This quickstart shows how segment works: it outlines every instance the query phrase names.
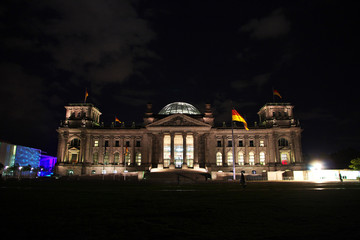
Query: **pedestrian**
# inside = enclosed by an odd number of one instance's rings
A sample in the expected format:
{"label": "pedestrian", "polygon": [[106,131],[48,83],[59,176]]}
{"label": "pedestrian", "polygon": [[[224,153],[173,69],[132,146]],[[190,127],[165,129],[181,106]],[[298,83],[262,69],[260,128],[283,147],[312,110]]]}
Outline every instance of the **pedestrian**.
{"label": "pedestrian", "polygon": [[341,173],[339,173],[339,178],[342,183],[343,181],[343,179]]}
{"label": "pedestrian", "polygon": [[240,183],[244,189],[246,186],[246,182],[245,177],[243,173],[244,172],[241,172]]}

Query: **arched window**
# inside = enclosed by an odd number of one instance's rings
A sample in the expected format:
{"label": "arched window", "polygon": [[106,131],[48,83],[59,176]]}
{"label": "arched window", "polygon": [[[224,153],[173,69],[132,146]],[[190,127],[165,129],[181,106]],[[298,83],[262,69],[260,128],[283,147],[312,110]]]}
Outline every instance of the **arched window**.
{"label": "arched window", "polygon": [[238,155],[239,165],[244,165],[244,153],[243,152],[239,152]]}
{"label": "arched window", "polygon": [[136,165],[139,166],[141,165],[141,153],[137,152],[139,153],[136,153]]}
{"label": "arched window", "polygon": [[129,151],[125,156],[125,164],[129,166],[131,163],[131,154]]}
{"label": "arched window", "polygon": [[118,164],[120,159],[120,155],[117,151],[114,155],[114,164]]}
{"label": "arched window", "polygon": [[76,138],[75,138],[72,140],[71,141],[69,145],[69,148],[74,148],[74,147],[79,149],[80,147],[80,139]]}
{"label": "arched window", "polygon": [[260,165],[265,165],[265,153],[264,152],[260,152]]}
{"label": "arched window", "polygon": [[255,159],[254,152],[250,152],[249,155],[249,165],[255,165]]}
{"label": "arched window", "polygon": [[98,156],[99,158],[98,152],[94,152],[96,153],[93,153],[93,162],[94,164],[98,164]]}
{"label": "arched window", "polygon": [[233,156],[232,152],[228,152],[227,157],[227,164],[228,166],[232,166],[233,164]]}
{"label": "arched window", "polygon": [[222,166],[222,155],[219,151],[216,155],[216,165],[218,166]]}
{"label": "arched window", "polygon": [[278,141],[278,146],[283,147],[288,147],[289,145],[288,140],[287,140],[284,138],[280,138]]}
{"label": "arched window", "polygon": [[104,164],[107,165],[109,164],[109,154],[107,151],[104,156]]}

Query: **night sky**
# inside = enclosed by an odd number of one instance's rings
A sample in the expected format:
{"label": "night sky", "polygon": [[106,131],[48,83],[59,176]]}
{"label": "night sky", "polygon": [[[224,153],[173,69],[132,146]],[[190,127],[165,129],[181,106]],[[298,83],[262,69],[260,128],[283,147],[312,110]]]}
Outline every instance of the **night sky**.
{"label": "night sky", "polygon": [[1,109],[0,126],[0,139],[12,143],[41,149],[51,155],[57,156],[57,128],[65,116],[64,106],[70,103],[83,102],[85,89],[89,92],[88,103],[93,103],[102,113],[101,121],[109,126],[116,116],[130,126],[133,121],[140,125],[146,108],[146,103],[151,102],[155,113],[167,104],[176,101],[184,101],[192,104],[204,112],[204,103],[211,103],[218,125],[225,121],[230,125],[232,105],[253,126],[258,119],[257,112],[265,103],[273,101],[272,88],[277,89],[283,97],[282,102],[290,102],[295,106],[294,112],[303,130],[303,153],[313,155],[334,152],[345,148],[352,147],[359,150],[360,143],[359,102],[357,82],[359,78],[359,35],[360,10],[354,1],[225,1],[168,0],[160,1],[140,1],[116,0],[38,1],[2,0],[0,4],[0,103]]}

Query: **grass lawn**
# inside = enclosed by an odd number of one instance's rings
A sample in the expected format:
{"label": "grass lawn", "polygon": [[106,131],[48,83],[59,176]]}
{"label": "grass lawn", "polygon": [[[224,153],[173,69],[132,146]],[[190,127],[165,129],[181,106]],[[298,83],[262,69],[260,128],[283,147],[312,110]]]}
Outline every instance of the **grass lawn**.
{"label": "grass lawn", "polygon": [[2,237],[7,236],[16,239],[27,239],[34,237],[41,239],[197,239],[317,239],[358,237],[360,233],[359,223],[360,183],[303,183],[285,182],[281,183],[261,182],[250,182],[244,190],[238,183],[213,183],[178,185],[109,182],[63,181],[14,181],[0,182],[1,223]]}

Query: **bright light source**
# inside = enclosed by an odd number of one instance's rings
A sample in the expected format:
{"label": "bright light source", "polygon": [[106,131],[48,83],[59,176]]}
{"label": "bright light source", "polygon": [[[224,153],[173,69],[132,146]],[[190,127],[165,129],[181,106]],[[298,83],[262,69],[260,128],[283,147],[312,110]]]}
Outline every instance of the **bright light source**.
{"label": "bright light source", "polygon": [[312,162],[310,165],[309,169],[312,170],[322,170],[323,168],[323,163],[318,161],[314,161],[316,162]]}

